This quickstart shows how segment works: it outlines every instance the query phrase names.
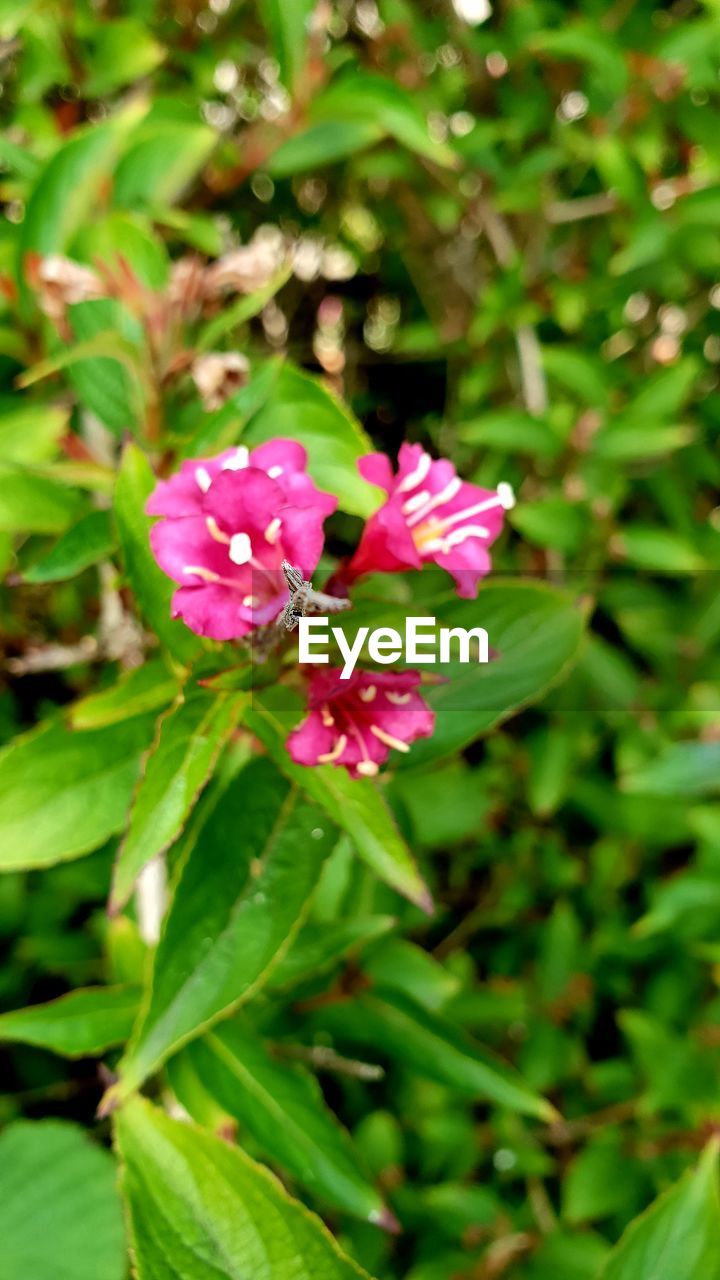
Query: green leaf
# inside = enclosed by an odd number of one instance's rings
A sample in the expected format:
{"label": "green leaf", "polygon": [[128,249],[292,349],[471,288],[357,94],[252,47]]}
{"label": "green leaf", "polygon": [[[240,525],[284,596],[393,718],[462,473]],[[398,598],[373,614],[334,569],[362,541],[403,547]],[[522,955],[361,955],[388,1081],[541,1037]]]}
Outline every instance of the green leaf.
{"label": "green leaf", "polygon": [[277,179],[319,169],[344,159],[375,144],[382,139],[384,132],[380,125],[372,121],[362,120],[327,120],[317,124],[283,142],[272,155],[266,166],[269,173]]}
{"label": "green leaf", "polygon": [[371,948],[362,959],[361,968],[373,985],[385,986],[405,994],[428,1010],[439,1011],[460,988],[460,981],[430,954],[411,942],[399,937],[392,937]]}
{"label": "green leaf", "polygon": [[82,129],[60,147],[42,171],[29,199],[19,237],[19,264],[22,273],[26,254],[34,252],[44,255],[64,252],[72,236],[91,210],[101,187],[114,163],[121,134],[114,125],[108,124]]}
{"label": "green leaf", "polygon": [[215,147],[217,139],[214,131],[205,126],[177,120],[152,118],[143,122],[135,132],[117,168],[113,188],[113,203],[116,208],[149,209],[157,205],[172,205],[195,178]]}
{"label": "green leaf", "polygon": [[150,521],[143,510],[155,483],[148,461],[137,446],[129,445],[124,452],[116,486],[114,510],[126,573],[140,609],[160,641],[178,662],[188,665],[201,650],[201,643],[183,624],[171,618],[171,600],[175,587],[155,562],[150,548],[149,535]]}
{"label": "green leaf", "polygon": [[538,700],[553,685],[563,678],[579,651],[585,624],[585,608],[564,592],[540,582],[510,582],[497,579],[482,586],[476,602],[452,601],[433,610],[442,626],[483,627],[488,631],[490,649],[499,655],[486,664],[451,664],[432,667],[433,672],[447,677],[447,681],[422,693],[437,715],[434,737],[414,743],[407,764],[414,767],[462,748],[528,704]]}
{"label": "green leaf", "polygon": [[163,661],[159,659],[153,659],[140,667],[124,672],[115,685],[79,700],[71,705],[68,712],[68,719],[72,728],[82,730],[91,729],[118,723],[144,713],[165,709],[178,693],[177,680],[172,677]]}
{"label": "green leaf", "polygon": [[148,74],[163,61],[165,53],[162,47],[149,33],[143,23],[133,18],[121,18],[94,25],[87,55],[88,74],[82,86],[84,97],[99,97]]}
{"label": "green leaf", "polygon": [[86,503],[79,493],[50,477],[19,466],[0,465],[0,533],[62,533],[74,519],[80,518]]}
{"label": "green leaf", "polygon": [[204,326],[196,346],[196,351],[208,351],[213,349],[220,340],[261,312],[268,301],[278,292],[291,276],[293,267],[289,264],[282,267],[263,288],[241,297],[229,305],[223,307],[222,311]]}
{"label": "green leaf", "polygon": [[335,839],[332,827],[317,809],[301,799],[268,761],[260,758],[241,771],[223,793],[193,845],[179,881],[155,957],[152,987],[136,1033],[120,1066],[120,1082],[111,1092],[108,1105],[134,1091],[169,1055],[247,999],[262,985],[289,945],[303,919],[323,863]]}
{"label": "green leaf", "polygon": [[109,1153],[89,1140],[81,1127],[59,1120],[17,1121],[0,1134],[0,1272],[5,1280],[63,1280],[123,1280],[126,1275],[126,1250],[121,1207],[115,1184],[115,1166]]}
{"label": "green leaf", "polygon": [[459,158],[448,144],[433,139],[429,131],[425,114],[415,95],[388,77],[354,70],[342,75],[321,94],[316,97],[312,105],[312,115],[315,120],[328,120],[332,122],[357,121],[380,128],[409,150],[446,168],[459,168]]}
{"label": "green leaf", "polygon": [[309,28],[314,6],[313,0],[295,0],[290,5],[281,0],[260,0],[259,7],[260,15],[268,35],[272,52],[279,65],[281,81],[292,91],[299,83],[306,66]]}
{"label": "green leaf", "polygon": [[574,1225],[605,1218],[624,1211],[627,1216],[639,1208],[642,1201],[638,1198],[646,1189],[638,1162],[630,1158],[624,1146],[621,1130],[608,1127],[608,1132],[591,1139],[571,1162],[562,1183],[562,1215],[566,1222]]}
{"label": "green leaf", "polygon": [[363,480],[357,468],[357,459],[372,450],[372,445],[353,415],[317,380],[287,363],[282,368],[259,412],[252,419],[243,435],[243,442],[251,446],[275,437],[288,436],[301,442],[308,450],[309,470],[319,487],[337,495],[341,508],[350,513],[367,517],[377,508],[381,499],[380,491]]}
{"label": "green leaf", "polygon": [[175,704],[160,721],[156,741],[144,763],[142,776],[131,810],[127,835],[120,848],[115,865],[110,910],[116,912],[129,898],[138,875],[147,862],[164,851],[179,834],[199,794],[210,775],[220,752],[232,733],[242,712],[245,699],[240,695],[211,695],[203,690],[192,689],[180,694]]}
{"label": "green leaf", "polygon": [[720,1272],[720,1203],[717,1172],[718,1144],[714,1138],[707,1146],[696,1171],[687,1173],[677,1184],[658,1198],[645,1213],[632,1222],[611,1254],[598,1280],[713,1280]]}
{"label": "green leaf", "polygon": [[109,513],[104,510],[89,512],[67,531],[49,552],[36,561],[23,575],[25,582],[33,584],[58,581],[75,576],[87,568],[110,556],[114,550],[115,540]]}
{"label": "green leaf", "polygon": [[286,954],[274,969],[268,984],[272,990],[284,990],[292,987],[306,978],[316,976],[331,968],[346,956],[360,950],[366,945],[390,931],[396,923],[395,918],[390,916],[359,916],[344,920],[324,922],[321,927],[313,920],[303,926]]}
{"label": "green leaf", "polygon": [[153,720],[141,716],[110,728],[74,733],[57,721],[49,721],[0,752],[0,871],[46,866],[78,857],[100,846],[123,827],[139,772],[141,755],[151,740]]}
{"label": "green leaf", "polygon": [[123,1043],[129,1038],[137,1011],[140,993],[136,987],[110,987],[98,986],[85,989],[77,989],[55,1000],[0,1015],[0,1042],[12,1042],[32,1045],[71,1058],[96,1055],[115,1045]]}
{"label": "green leaf", "polygon": [[338,823],[348,832],[359,854],[376,875],[427,913],[432,913],[433,903],[410,851],[398,830],[386,801],[376,783],[369,779],[351,779],[345,770],[328,765],[311,768],[294,763],[287,752],[286,744],[288,733],[298,719],[298,706],[294,710],[289,690],[270,690],[255,695],[247,714],[247,723],[261,740],[280,769],[297,784]]}
{"label": "green leaf", "polygon": [[638,568],[652,571],[685,573],[700,572],[709,568],[707,561],[696,549],[692,541],[684,536],[662,526],[636,524],[625,526],[619,536],[618,541],[628,562]]}
{"label": "green leaf", "polygon": [[69,320],[78,344],[61,355],[60,359],[68,371],[68,379],[80,402],[99,418],[111,431],[118,435],[129,432],[136,434],[144,419],[145,396],[142,383],[143,374],[141,352],[144,336],[137,323],[120,303],[110,297],[78,303],[69,308]]}
{"label": "green leaf", "polygon": [[27,464],[47,462],[55,456],[60,439],[67,427],[69,415],[66,409],[42,403],[19,403],[3,399],[0,406],[0,459],[4,462]]}
{"label": "green leaf", "polygon": [[489,1101],[525,1115],[547,1121],[558,1117],[552,1105],[532,1090],[510,1065],[456,1029],[453,1024],[398,992],[379,989],[368,994],[361,994],[344,1012],[341,1008],[335,1018],[327,1009],[324,1015],[333,1029],[339,1028],[354,1040],[392,1056],[393,1060],[430,1079],[449,1086],[466,1095]]}
{"label": "green leaf", "polygon": [[138,1280],[245,1280],[357,1280],[366,1274],[342,1253],[320,1220],[286,1194],[278,1180],[241,1151],[193,1126],[173,1120],[144,1100],[136,1099],[123,1109],[116,1121],[118,1147],[123,1167],[122,1188],[128,1204]]}
{"label": "green leaf", "polygon": [[625,791],[650,795],[665,795],[690,796],[717,792],[720,788],[720,742],[688,742],[671,743],[657,758],[627,774],[622,779],[622,786]]}
{"label": "green leaf", "polygon": [[[277,1061],[249,1027],[234,1023],[224,1025],[187,1047],[181,1055],[198,1078],[202,1089],[256,1142],[263,1155],[291,1173],[300,1184],[338,1208],[357,1217],[381,1225],[390,1221],[380,1195],[358,1168],[358,1159],[349,1136],[327,1107],[315,1079],[304,1068]],[[182,1092],[177,1095],[182,1105],[187,1105]]]}

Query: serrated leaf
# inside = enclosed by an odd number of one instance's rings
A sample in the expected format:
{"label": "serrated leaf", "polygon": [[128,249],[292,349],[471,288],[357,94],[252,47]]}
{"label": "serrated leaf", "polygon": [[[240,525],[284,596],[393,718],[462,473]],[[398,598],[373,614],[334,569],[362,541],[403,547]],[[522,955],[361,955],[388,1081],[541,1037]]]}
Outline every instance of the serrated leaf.
{"label": "serrated leaf", "polygon": [[631,1223],[612,1252],[600,1274],[599,1280],[714,1280],[720,1273],[720,1198],[718,1192],[718,1144],[715,1138],[707,1146],[696,1171],[687,1173],[677,1184],[658,1198],[645,1213]]}
{"label": "serrated leaf", "polygon": [[0,871],[46,866],[80,856],[96,848],[123,827],[140,767],[141,757],[152,739],[153,719],[138,717],[112,727],[80,733],[71,732],[59,721],[49,721],[31,733],[18,739],[0,754]]}
{"label": "serrated leaf", "polygon": [[320,1220],[286,1194],[278,1180],[241,1151],[195,1127],[172,1119],[144,1100],[136,1099],[123,1109],[116,1119],[117,1143],[123,1166],[122,1188],[128,1204],[138,1280],[158,1280],[171,1275],[176,1280],[296,1280],[368,1280],[367,1274],[343,1254]]}
{"label": "serrated leaf", "polygon": [[114,508],[122,554],[128,579],[140,609],[160,641],[179,662],[187,666],[201,650],[201,643],[183,624],[171,618],[171,600],[175,587],[158,566],[151,552],[149,538],[150,519],[144,513],[145,504],[155,482],[149,463],[137,445],[128,445],[124,453],[116,485]]}
{"label": "serrated leaf", "polygon": [[246,719],[281,770],[298,785],[338,823],[346,830],[361,857],[374,872],[390,886],[429,913],[433,910],[432,899],[423,881],[411,852],[398,830],[386,800],[375,783],[369,779],[351,779],[345,770],[328,765],[309,768],[294,763],[287,752],[286,743],[289,730],[297,723],[299,707],[294,705],[288,689],[270,690],[255,695]]}
{"label": "serrated leaf", "polygon": [[[390,1221],[381,1196],[359,1169],[357,1157],[348,1134],[327,1107],[314,1077],[300,1066],[276,1060],[249,1026],[235,1022],[223,1025],[187,1047],[180,1056],[198,1078],[201,1087],[240,1127],[240,1134],[249,1133],[265,1156],[293,1175],[299,1183],[342,1211],[379,1225]],[[178,1098],[193,1114],[191,1096],[186,1100],[181,1088]],[[174,1080],[172,1060],[169,1079]]]}
{"label": "serrated leaf", "polygon": [[55,1000],[0,1015],[0,1041],[33,1045],[69,1058],[96,1055],[115,1045],[121,1044],[129,1038],[137,1012],[140,994],[139,988],[122,986],[114,987],[97,986],[73,991]]}
{"label": "serrated leaf", "polygon": [[74,576],[111,555],[115,545],[115,538],[109,514],[105,509],[89,513],[67,530],[51,550],[34,563],[23,575],[25,582],[33,584],[60,581]]}
{"label": "serrated leaf", "polygon": [[336,836],[326,818],[285,781],[268,760],[253,761],[229,784],[198,834],[178,882],[155,958],[151,992],[130,1046],[119,1068],[121,1081],[111,1091],[110,1105],[135,1090],[168,1056],[241,1003],[263,984],[299,929],[323,864]]}
{"label": "serrated leaf", "polygon": [[138,715],[163,709],[178,695],[178,682],[170,673],[165,663],[159,659],[153,659],[139,667],[123,673],[117,683],[79,700],[71,705],[68,712],[69,723],[74,729],[85,730],[118,723]]}
{"label": "serrated leaf", "polygon": [[0,1273],[4,1280],[60,1280],[114,1280],[124,1280],[126,1273],[126,1248],[120,1201],[116,1190],[114,1162],[108,1152],[92,1142],[79,1126],[58,1120],[17,1121],[0,1134]]}
{"label": "serrated leaf", "polygon": [[220,752],[234,730],[245,704],[242,695],[211,694],[190,687],[160,721],[157,739],[144,762],[142,778],[137,790],[130,813],[128,832],[119,850],[114,870],[110,910],[115,913],[126,902],[141,870],[150,860],[164,851],[178,835],[198,796],[209,777]]}

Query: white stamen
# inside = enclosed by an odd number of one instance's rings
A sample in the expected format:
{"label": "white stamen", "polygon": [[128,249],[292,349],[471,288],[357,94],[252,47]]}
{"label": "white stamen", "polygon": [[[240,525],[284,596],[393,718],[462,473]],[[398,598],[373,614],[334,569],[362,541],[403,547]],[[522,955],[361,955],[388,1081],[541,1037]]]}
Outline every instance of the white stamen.
{"label": "white stamen", "polygon": [[453,525],[489,510],[505,505],[499,490],[498,493],[483,501],[461,511],[456,512],[446,518],[441,522],[444,531]]}
{"label": "white stamen", "polygon": [[409,498],[406,502],[402,504],[402,513],[408,515],[424,506],[426,502],[430,500],[432,496],[428,490],[422,490]]}
{"label": "white stamen", "polygon": [[183,573],[187,575],[194,575],[209,583],[214,583],[222,580],[220,575],[208,569],[201,566],[195,566],[187,565],[183,567]]}
{"label": "white stamen", "polygon": [[412,699],[412,693],[409,692],[401,693],[394,691],[387,691],[385,697],[392,703],[396,705],[405,705]]}
{"label": "white stamen", "polygon": [[412,518],[408,520],[408,527],[412,527],[417,524],[423,521],[431,511],[449,501],[456,496],[462,485],[460,478],[456,476],[447,484],[443,490],[436,494],[428,501],[424,507],[414,514]]}
{"label": "white stamen", "polygon": [[207,492],[211,486],[212,482],[212,478],[207,470],[204,466],[198,466],[195,470],[195,476],[196,482],[203,493]]}
{"label": "white stamen", "polygon": [[335,721],[327,704],[323,704],[321,708],[321,716],[324,727],[332,727],[335,725]]}
{"label": "white stamen", "polygon": [[269,468],[267,473],[270,478],[275,479],[283,474],[283,468],[278,465]]}
{"label": "white stamen", "polygon": [[246,532],[240,532],[233,535],[230,540],[229,553],[229,557],[234,564],[241,566],[247,563],[251,560],[252,554],[252,549],[250,537]]}
{"label": "white stamen", "polygon": [[395,749],[404,753],[408,753],[410,749],[408,744],[393,736],[375,724],[371,724],[370,730],[379,740],[392,749]]}
{"label": "white stamen", "polygon": [[411,490],[421,483],[427,475],[432,464],[432,458],[428,453],[423,451],[420,460],[415,469],[411,472],[401,481],[397,487],[397,492],[407,492]]}
{"label": "white stamen", "polygon": [[220,529],[214,517],[208,516],[206,519],[206,526],[212,538],[218,542],[230,546],[231,538]]}
{"label": "white stamen", "polygon": [[504,510],[511,510],[515,505],[515,496],[511,485],[506,482],[500,482],[497,487],[497,493]]}
{"label": "white stamen", "polygon": [[265,540],[273,546],[277,540],[278,535],[282,526],[282,522],[279,517],[275,517],[270,523],[266,529],[264,534]]}
{"label": "white stamen", "polygon": [[247,608],[253,608],[257,607],[260,602],[258,597],[252,595],[248,595],[242,598],[242,605]]}
{"label": "white stamen", "polygon": [[365,688],[358,690],[358,695],[361,700],[366,703],[372,702],[375,698],[377,693],[377,689],[375,685],[370,685]]}
{"label": "white stamen", "polygon": [[223,470],[240,470],[248,467],[249,455],[249,449],[245,446],[238,446],[234,456],[230,457],[223,462],[222,467]]}
{"label": "white stamen", "polygon": [[318,763],[324,764],[327,763],[332,763],[340,757],[344,751],[347,745],[347,736],[344,734],[340,734],[332,751],[322,754],[318,756]]}
{"label": "white stamen", "polygon": [[379,765],[370,759],[366,759],[357,763],[356,768],[356,772],[362,776],[371,777],[376,776],[379,770]]}

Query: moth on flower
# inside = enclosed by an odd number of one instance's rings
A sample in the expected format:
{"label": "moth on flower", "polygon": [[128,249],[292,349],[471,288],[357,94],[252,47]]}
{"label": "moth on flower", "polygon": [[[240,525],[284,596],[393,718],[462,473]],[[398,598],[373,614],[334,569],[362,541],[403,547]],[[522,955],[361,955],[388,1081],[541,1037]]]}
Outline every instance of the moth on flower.
{"label": "moth on flower", "polygon": [[389,458],[381,453],[370,454],[359,460],[358,466],[364,478],[387,491],[387,501],[367,521],[357,550],[343,573],[348,582],[362,575],[375,572],[395,572],[421,568],[424,563],[432,562],[448,571],[455,580],[458,596],[469,599],[475,598],[479,581],[491,568],[489,548],[501,532],[506,511],[515,504],[510,485],[500,484],[496,491],[486,490],[460,479],[452,463],[444,459],[435,460],[419,445],[404,443],[400,448],[397,474],[393,474]]}
{"label": "moth on flower", "polygon": [[171,611],[197,633],[221,641],[239,638],[278,618],[289,596],[281,565],[286,559],[308,578],[318,563],[324,544],[323,521],[336,509],[336,497],[318,490],[306,470],[307,455],[303,447],[293,440],[274,439],[251,451],[242,445],[212,458],[187,460],[170,480],[159,482],[147,502],[146,513],[163,518],[153,526],[150,536],[153,555],[164,572],[178,584]]}

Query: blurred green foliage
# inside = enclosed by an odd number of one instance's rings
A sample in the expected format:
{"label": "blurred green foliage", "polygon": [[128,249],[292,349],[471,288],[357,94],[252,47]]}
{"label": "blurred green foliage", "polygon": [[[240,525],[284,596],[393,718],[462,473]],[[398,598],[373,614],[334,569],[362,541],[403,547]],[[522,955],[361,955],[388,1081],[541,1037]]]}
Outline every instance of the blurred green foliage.
{"label": "blurred green foliage", "polygon": [[[516,626],[528,612],[528,578],[547,579],[552,641],[534,620],[514,678],[467,727],[454,716],[369,798],[343,778],[305,780],[315,805],[285,837],[310,878],[309,832],[330,819],[345,828],[315,890],[290,873],[246,926],[271,946],[281,909],[306,921],[244,1011],[170,1058],[152,1091],[279,1171],[290,1190],[322,1214],[348,1254],[380,1280],[712,1280],[720,1274],[715,1148],[709,1139],[718,1118],[720,914],[720,507],[720,236],[720,10],[715,0],[502,3],[321,0],[100,5],[5,0],[0,9],[3,135],[0,150],[0,549],[4,674],[0,703],[2,740],[48,722],[0,758],[0,998],[11,1011],[104,982],[113,990],[4,1021],[0,1115],[10,1126],[0,1140],[30,1186],[40,1159],[78,1162],[67,1213],[111,1223],[107,1256],[86,1257],[71,1230],[53,1246],[74,1280],[112,1280],[127,1265],[105,1166],[68,1121],[90,1127],[102,1090],[95,1054],[114,1067],[149,962],[132,906],[108,920],[105,904],[143,753],[161,738],[175,751],[148,769],[114,884],[167,846],[173,883],[182,867],[150,1013],[173,1001],[185,946],[204,951],[204,925],[250,910],[251,866],[268,841],[258,794],[278,809],[289,785],[267,761],[247,766],[250,738],[227,743],[246,706],[237,652],[203,645],[169,617],[170,586],[150,558],[143,507],[154,467],[287,433],[306,443],[315,479],[339,495],[329,553],[347,553],[373,503],[354,466],[371,441],[392,454],[403,439],[421,440],[478,483],[512,482],[519,497],[483,598]],[[197,1201],[212,1218],[227,1182],[231,1217],[255,1202],[284,1220],[309,1275],[355,1274],[245,1158],[135,1103],[122,1113],[121,1135],[140,1276],[236,1275],[248,1258],[204,1256],[200,1271],[145,1209],[165,1197],[179,1232],[193,1216],[167,1168],[212,1169]],[[43,1235],[42,1206],[3,1198],[0,1273],[49,1280],[53,1264],[27,1251],[27,1220]],[[189,371],[207,351],[245,353],[251,378],[210,408]],[[192,274],[246,246],[243,285],[205,308],[192,304]],[[248,724],[286,773],[281,712],[258,693]],[[141,1079],[181,1045],[178,1028],[148,1050],[147,1022],[125,1059]],[[212,707],[173,702],[190,666],[216,686]],[[197,1028],[230,1007],[221,995],[184,1011]],[[186,722],[204,727],[207,756],[182,755]],[[289,1254],[253,1274],[286,1280]],[[63,278],[65,260],[89,268],[93,281]],[[437,905],[430,919],[417,908],[427,884]],[[191,257],[181,302],[177,262]]]}

